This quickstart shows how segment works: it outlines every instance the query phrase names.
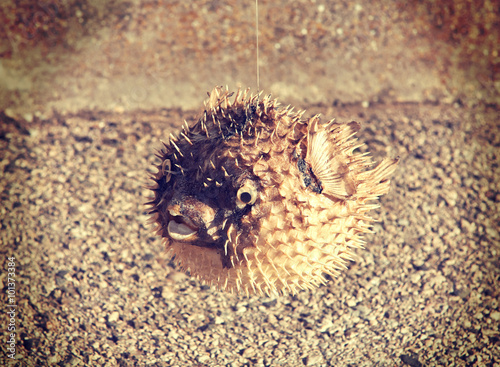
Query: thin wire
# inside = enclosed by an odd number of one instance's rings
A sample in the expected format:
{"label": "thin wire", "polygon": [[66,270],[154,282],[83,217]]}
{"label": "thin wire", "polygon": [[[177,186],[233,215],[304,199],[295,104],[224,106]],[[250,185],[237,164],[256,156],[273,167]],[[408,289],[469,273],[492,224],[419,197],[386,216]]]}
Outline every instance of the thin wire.
{"label": "thin wire", "polygon": [[256,32],[256,64],[257,84],[257,94],[260,90],[260,85],[259,64],[259,31],[258,10],[258,0],[255,0],[255,6],[256,12],[255,16]]}

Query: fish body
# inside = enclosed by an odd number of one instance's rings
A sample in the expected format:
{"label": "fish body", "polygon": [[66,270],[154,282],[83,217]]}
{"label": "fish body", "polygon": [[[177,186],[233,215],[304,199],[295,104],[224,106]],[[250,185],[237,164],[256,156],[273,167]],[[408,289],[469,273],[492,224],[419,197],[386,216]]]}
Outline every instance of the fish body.
{"label": "fish body", "polygon": [[389,179],[397,164],[397,159],[385,159],[373,168],[368,155],[354,152],[360,146],[353,137],[360,127],[358,123],[320,122],[319,116],[302,120],[303,113],[280,107],[276,100],[239,91],[235,95],[216,87],[210,94],[201,118],[191,125],[185,124],[181,132],[158,152],[159,161],[151,190],[154,194],[149,203],[158,235],[162,237],[167,249],[181,268],[205,282],[221,289],[249,294],[295,293],[302,289],[313,288],[326,282],[325,274],[336,276],[353,254],[353,249],[363,246],[362,234],[369,232],[372,219],[366,212],[379,206],[372,203],[389,190]]}

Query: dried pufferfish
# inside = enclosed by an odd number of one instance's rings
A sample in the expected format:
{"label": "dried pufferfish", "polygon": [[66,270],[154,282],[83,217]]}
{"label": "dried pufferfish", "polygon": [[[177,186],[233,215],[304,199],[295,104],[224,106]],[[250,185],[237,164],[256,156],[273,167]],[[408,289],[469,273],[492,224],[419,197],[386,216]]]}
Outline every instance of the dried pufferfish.
{"label": "dried pufferfish", "polygon": [[248,92],[238,91],[234,97],[226,90],[215,88],[209,95],[203,115],[196,123],[184,126],[178,137],[170,136],[170,142],[156,155],[161,159],[152,187],[154,198],[150,201],[157,234],[162,237],[175,262],[194,276],[221,289],[247,293],[294,293],[301,289],[315,287],[325,282],[324,273],[335,276],[351,257],[353,248],[363,246],[360,234],[369,232],[371,219],[366,212],[379,206],[369,203],[389,190],[389,177],[396,167],[397,159],[385,159],[371,170],[367,170],[372,164],[366,154],[352,153],[361,146],[351,137],[361,128],[357,122],[343,123],[330,122],[321,124],[317,115],[305,121],[301,119],[304,112],[294,113],[290,108],[278,108],[278,102],[268,97],[248,96]]}

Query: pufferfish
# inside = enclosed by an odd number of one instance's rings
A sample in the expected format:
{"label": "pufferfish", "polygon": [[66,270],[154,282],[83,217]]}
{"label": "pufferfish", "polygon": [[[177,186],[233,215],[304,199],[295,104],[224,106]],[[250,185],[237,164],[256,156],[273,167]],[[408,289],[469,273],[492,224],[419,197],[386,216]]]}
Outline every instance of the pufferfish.
{"label": "pufferfish", "polygon": [[154,183],[150,188],[155,194],[149,203],[156,232],[162,238],[175,263],[193,276],[220,289],[248,294],[294,294],[300,290],[314,288],[326,282],[325,274],[336,276],[352,257],[354,249],[363,246],[362,234],[370,231],[372,219],[367,212],[379,206],[371,202],[389,191],[389,178],[397,166],[398,159],[383,159],[374,169],[368,156],[354,151],[361,146],[352,136],[361,128],[357,122],[338,123],[333,120],[322,124],[318,115],[302,120],[303,112],[293,112],[293,108],[281,108],[276,100],[268,96],[261,99],[259,94],[250,96],[248,90],[232,93],[217,86],[209,95],[202,117],[192,124],[185,123],[178,136],[170,135],[170,141],[157,153],[160,163],[156,165],[158,172],[152,176]]}

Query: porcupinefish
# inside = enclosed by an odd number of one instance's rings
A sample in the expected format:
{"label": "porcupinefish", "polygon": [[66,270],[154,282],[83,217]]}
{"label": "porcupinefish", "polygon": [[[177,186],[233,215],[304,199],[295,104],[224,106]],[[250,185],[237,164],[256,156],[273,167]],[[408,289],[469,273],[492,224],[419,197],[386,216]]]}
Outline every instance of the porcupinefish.
{"label": "porcupinefish", "polygon": [[302,289],[313,288],[326,282],[325,273],[335,277],[353,255],[353,249],[363,246],[362,234],[370,231],[372,219],[366,212],[379,206],[371,202],[389,191],[389,178],[397,166],[398,159],[383,159],[374,169],[368,155],[353,151],[362,146],[352,136],[361,128],[357,122],[339,123],[332,121],[321,123],[318,116],[303,120],[303,113],[280,107],[277,100],[239,90],[234,94],[217,86],[209,95],[204,111],[198,121],[184,126],[177,136],[171,135],[170,140],[157,154],[160,161],[156,166],[159,171],[151,177],[155,183],[149,188],[155,193],[149,203],[156,233],[162,237],[176,264],[193,276],[220,289],[250,294],[293,294]]}

